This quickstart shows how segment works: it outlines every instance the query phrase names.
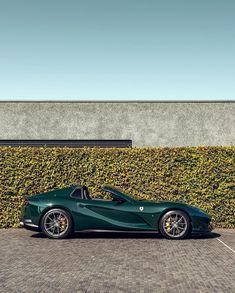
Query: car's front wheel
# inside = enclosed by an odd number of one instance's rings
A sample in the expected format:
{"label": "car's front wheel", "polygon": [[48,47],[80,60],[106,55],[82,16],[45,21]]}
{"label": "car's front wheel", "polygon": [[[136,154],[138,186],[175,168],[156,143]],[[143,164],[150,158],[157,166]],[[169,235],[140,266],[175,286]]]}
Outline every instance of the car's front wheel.
{"label": "car's front wheel", "polygon": [[47,212],[46,212],[41,221],[41,227],[42,231],[47,237],[55,239],[62,239],[67,237],[71,234],[72,230],[72,221],[71,217],[68,212],[62,209],[52,209]]}
{"label": "car's front wheel", "polygon": [[190,220],[187,214],[184,212],[180,210],[173,210],[166,212],[161,218],[159,224],[159,228],[161,233],[165,238],[172,239],[182,239],[186,237],[187,237],[190,231]]}

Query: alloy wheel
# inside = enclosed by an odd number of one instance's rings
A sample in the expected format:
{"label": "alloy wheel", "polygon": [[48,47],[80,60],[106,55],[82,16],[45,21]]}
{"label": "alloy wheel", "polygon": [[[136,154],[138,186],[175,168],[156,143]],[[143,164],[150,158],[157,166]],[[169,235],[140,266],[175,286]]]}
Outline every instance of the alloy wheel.
{"label": "alloy wheel", "polygon": [[162,218],[161,223],[161,232],[168,238],[175,239],[179,239],[183,238],[188,234],[189,230],[189,220],[187,215],[183,212],[179,210],[174,210],[176,211],[170,211],[165,214]]}
{"label": "alloy wheel", "polygon": [[55,238],[61,238],[67,231],[69,227],[69,219],[66,213],[62,210],[50,210],[45,216],[43,220],[43,226],[44,230],[50,237]]}

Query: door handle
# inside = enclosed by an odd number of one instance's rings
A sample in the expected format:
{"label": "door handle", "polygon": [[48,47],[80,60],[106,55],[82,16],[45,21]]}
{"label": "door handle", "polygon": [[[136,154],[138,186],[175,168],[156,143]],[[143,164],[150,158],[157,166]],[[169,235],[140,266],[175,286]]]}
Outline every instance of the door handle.
{"label": "door handle", "polygon": [[82,208],[86,207],[86,205],[84,204],[79,204],[78,206]]}

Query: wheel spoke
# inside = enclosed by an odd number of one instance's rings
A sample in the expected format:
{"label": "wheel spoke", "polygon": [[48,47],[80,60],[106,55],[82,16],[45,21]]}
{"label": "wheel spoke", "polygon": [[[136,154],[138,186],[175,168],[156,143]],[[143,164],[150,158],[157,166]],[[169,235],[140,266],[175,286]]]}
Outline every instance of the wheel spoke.
{"label": "wheel spoke", "polygon": [[51,226],[45,229],[48,231],[51,231],[54,227],[54,226],[55,225]]}
{"label": "wheel spoke", "polygon": [[50,221],[45,223],[47,224],[45,225],[53,225],[54,223],[54,221]]}
{"label": "wheel spoke", "polygon": [[182,222],[183,223],[178,223],[178,225],[186,225],[186,223]]}
{"label": "wheel spoke", "polygon": [[181,215],[181,218],[177,221],[177,225],[178,224],[184,219]]}

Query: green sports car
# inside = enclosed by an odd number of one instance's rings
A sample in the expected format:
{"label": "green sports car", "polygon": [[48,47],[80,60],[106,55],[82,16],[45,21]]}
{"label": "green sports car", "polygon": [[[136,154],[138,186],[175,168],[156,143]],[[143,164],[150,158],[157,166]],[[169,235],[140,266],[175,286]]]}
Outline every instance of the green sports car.
{"label": "green sports car", "polygon": [[116,188],[108,186],[103,187],[102,199],[91,197],[86,186],[72,186],[65,188],[56,190],[32,196],[26,197],[22,211],[21,224],[24,228],[44,233],[48,238],[59,239],[67,237],[74,232],[89,230],[92,231],[140,231],[159,232],[165,237],[171,239],[182,239],[192,234],[200,234],[211,231],[210,218],[208,214],[198,208],[186,204],[174,202],[165,202],[143,201],[135,199],[129,196]]}

